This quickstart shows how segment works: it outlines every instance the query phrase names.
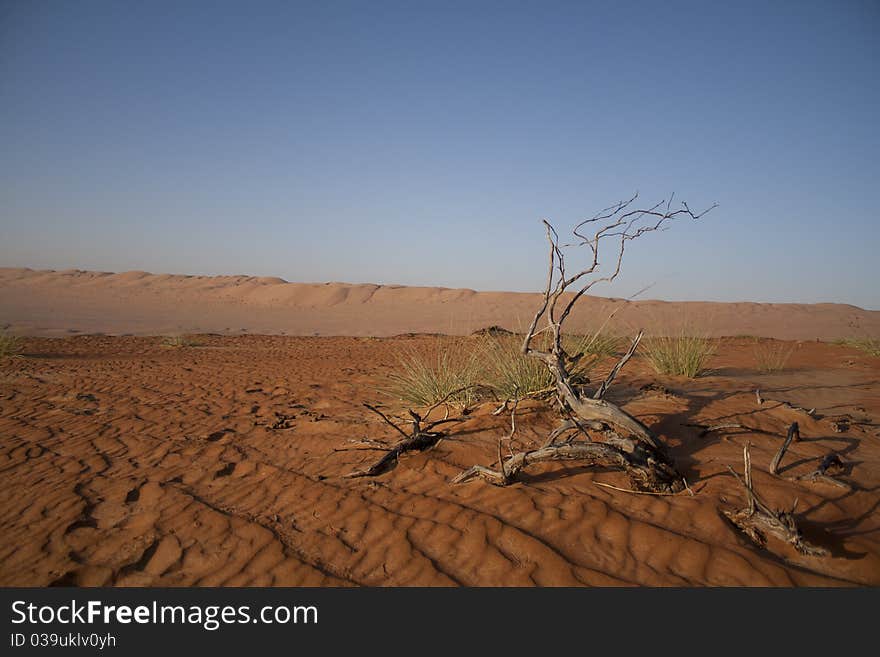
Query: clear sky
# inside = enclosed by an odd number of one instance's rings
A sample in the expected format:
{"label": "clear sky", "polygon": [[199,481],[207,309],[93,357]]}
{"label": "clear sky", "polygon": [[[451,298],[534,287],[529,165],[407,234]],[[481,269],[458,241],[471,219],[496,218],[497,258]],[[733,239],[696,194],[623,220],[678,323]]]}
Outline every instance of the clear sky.
{"label": "clear sky", "polygon": [[55,2],[0,0],[0,266],[279,276],[295,281],[335,281],[466,287],[484,290],[539,290],[547,256],[540,218],[547,217],[562,229],[638,189],[646,203],[674,192],[694,207],[721,204],[699,223],[685,222],[633,244],[618,283],[595,292],[624,297],[649,284],[645,298],[813,302],[837,301],[880,310],[880,223],[876,199],[880,186],[880,3],[875,1],[781,2],[333,2]]}

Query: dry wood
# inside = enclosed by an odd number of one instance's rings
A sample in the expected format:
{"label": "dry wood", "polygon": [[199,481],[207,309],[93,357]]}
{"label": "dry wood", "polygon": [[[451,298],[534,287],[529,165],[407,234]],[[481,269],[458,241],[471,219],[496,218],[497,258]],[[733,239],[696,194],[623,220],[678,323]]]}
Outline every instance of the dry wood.
{"label": "dry wood", "polygon": [[703,437],[712,432],[725,430],[728,429],[750,429],[746,426],[738,423],[724,423],[713,425],[707,425],[692,423],[683,425],[686,426],[702,429],[698,437]]}
{"label": "dry wood", "polygon": [[776,400],[763,398],[758,388],[755,392],[758,406],[762,406],[767,402],[774,402],[788,409],[803,413],[814,419],[822,419],[816,412],[816,408],[812,408],[808,409],[794,404],[785,400]]}
{"label": "dry wood", "polygon": [[625,355],[620,359],[594,394],[593,398],[600,401],[604,396],[614,379],[622,368],[634,354],[643,336],[643,331],[639,331]]}
{"label": "dry wood", "polygon": [[797,477],[796,480],[823,483],[847,490],[851,490],[852,486],[846,482],[840,480],[829,474],[829,471],[842,471],[845,467],[843,462],[837,453],[831,452],[824,457],[817,469],[811,472]]}
{"label": "dry wood", "polygon": [[738,511],[723,510],[724,515],[741,531],[758,546],[762,548],[766,547],[766,532],[792,545],[798,552],[810,556],[828,556],[828,549],[814,545],[805,540],[796,522],[794,514],[794,505],[791,511],[778,511],[770,509],[757,495],[753,485],[751,471],[750,444],[746,443],[743,452],[745,481],[731,468],[727,468],[745,488],[748,500],[748,506]]}
{"label": "dry wood", "polygon": [[613,445],[599,442],[574,442],[542,447],[532,450],[519,452],[504,459],[498,470],[482,466],[476,465],[461,473],[452,480],[453,484],[463,483],[476,478],[481,478],[497,486],[505,486],[515,481],[520,472],[529,466],[538,463],[550,461],[580,461],[587,465],[594,465],[616,467],[626,471],[635,487],[650,491],[659,492],[677,492],[683,489],[680,476],[665,463],[654,461],[642,447],[630,454]]}
{"label": "dry wood", "polygon": [[[367,469],[355,471],[344,476],[348,478],[369,477],[380,475],[392,468],[397,462],[401,455],[413,451],[423,451],[435,446],[446,434],[441,431],[433,431],[440,425],[464,421],[465,417],[445,417],[439,420],[431,421],[426,420],[430,413],[452,396],[464,389],[460,389],[452,392],[439,402],[430,407],[423,417],[411,409],[408,412],[411,418],[411,433],[407,434],[404,430],[392,421],[379,409],[369,404],[363,404],[366,408],[378,415],[389,425],[403,436],[403,440],[391,447],[383,446],[388,450],[382,457]],[[364,441],[365,446],[360,449],[377,449],[375,441]]]}
{"label": "dry wood", "polygon": [[778,451],[770,463],[770,474],[778,474],[779,465],[782,459],[791,442],[800,440],[799,427],[797,422],[793,422],[789,427],[786,438]]}

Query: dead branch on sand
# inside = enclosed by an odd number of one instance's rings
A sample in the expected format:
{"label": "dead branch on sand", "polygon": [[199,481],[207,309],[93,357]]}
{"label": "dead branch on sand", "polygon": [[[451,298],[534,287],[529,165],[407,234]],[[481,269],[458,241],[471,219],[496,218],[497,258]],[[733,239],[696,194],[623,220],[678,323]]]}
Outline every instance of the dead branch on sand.
{"label": "dead branch on sand", "polygon": [[840,472],[844,470],[845,465],[837,453],[831,452],[823,458],[816,470],[806,474],[796,477],[795,480],[800,481],[805,481],[813,483],[823,483],[846,490],[852,490],[852,486],[848,483],[834,477],[828,472]]}
{"label": "dead branch on sand", "polygon": [[735,471],[728,466],[729,470],[744,487],[748,498],[748,507],[737,511],[723,510],[724,515],[755,544],[762,548],[766,547],[765,531],[790,544],[800,553],[810,556],[826,556],[830,553],[824,548],[813,545],[805,540],[795,521],[794,513],[797,503],[796,499],[791,511],[774,511],[761,501],[754,490],[751,472],[750,444],[746,443],[743,452],[745,480],[741,479]]}
{"label": "dead branch on sand", "polygon": [[800,441],[799,427],[797,422],[793,422],[789,427],[786,438],[771,462],[769,470],[771,474],[778,474],[778,471],[781,460],[792,441]]}
{"label": "dead branch on sand", "polygon": [[365,407],[377,415],[387,424],[397,431],[404,438],[399,442],[390,448],[375,441],[361,440],[362,449],[387,449],[386,453],[377,461],[365,470],[354,471],[344,476],[348,478],[371,477],[385,473],[396,464],[401,455],[414,451],[424,451],[437,445],[446,434],[442,431],[433,431],[441,425],[461,422],[468,418],[464,416],[448,417],[432,421],[428,420],[432,411],[444,404],[451,397],[464,391],[471,386],[467,386],[452,391],[425,411],[424,417],[411,409],[407,410],[411,418],[411,429],[409,434],[387,417],[384,413],[374,406],[364,403]]}
{"label": "dead branch on sand", "polygon": [[816,413],[816,408],[812,408],[808,409],[794,404],[785,400],[776,400],[763,398],[759,389],[755,390],[757,405],[762,406],[767,402],[774,402],[783,407],[798,412],[803,413],[814,419],[821,419],[821,416]]}
{"label": "dead branch on sand", "polygon": [[[627,243],[647,233],[663,229],[667,222],[682,216],[696,220],[714,207],[695,214],[685,203],[673,210],[672,197],[646,209],[631,209],[637,195],[626,201],[622,201],[579,223],[573,230],[574,244],[561,244],[558,233],[548,221],[544,221],[549,247],[549,266],[546,289],[523,342],[522,353],[543,361],[553,375],[556,395],[566,419],[552,432],[543,446],[538,449],[516,453],[501,461],[497,470],[476,465],[454,478],[456,484],[478,477],[497,485],[507,485],[525,468],[534,463],[549,461],[581,461],[587,464],[617,467],[628,473],[634,485],[648,491],[675,492],[681,490],[683,479],[667,455],[663,445],[644,424],[604,397],[622,368],[635,353],[643,334],[639,331],[630,347],[592,395],[574,385],[570,371],[576,360],[563,347],[563,326],[577,301],[596,284],[615,280],[620,272]],[[588,247],[592,256],[588,266],[573,274],[567,274],[564,250],[568,246]],[[614,269],[604,276],[598,275],[600,252],[609,239],[616,244]],[[546,332],[552,337],[548,352],[533,348],[532,342],[536,335]],[[585,439],[557,444],[557,439],[568,430],[575,430]],[[594,234],[585,231],[598,227]]]}
{"label": "dead branch on sand", "polygon": [[[851,486],[847,483],[835,478],[827,472],[832,471],[842,471],[845,466],[837,453],[831,452],[823,458],[816,470],[809,473],[788,478],[793,481],[803,481],[824,483],[847,490],[851,490]],[[770,463],[770,473],[776,475],[779,471],[779,466],[784,454],[792,442],[798,442],[800,438],[798,423],[794,422],[790,426],[785,440],[780,448]]]}

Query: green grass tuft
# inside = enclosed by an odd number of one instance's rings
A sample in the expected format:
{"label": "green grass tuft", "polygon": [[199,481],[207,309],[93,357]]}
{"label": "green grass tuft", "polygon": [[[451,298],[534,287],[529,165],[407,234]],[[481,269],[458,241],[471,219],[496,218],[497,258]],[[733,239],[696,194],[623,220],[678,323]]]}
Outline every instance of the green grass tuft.
{"label": "green grass tuft", "polygon": [[590,356],[595,360],[615,355],[620,348],[622,340],[620,336],[613,335],[600,332],[581,336],[566,336],[564,340],[564,345],[567,353],[573,357],[579,354]]}
{"label": "green grass tuft", "polygon": [[521,350],[523,340],[522,336],[511,336],[498,335],[484,338],[480,346],[481,361],[485,363],[483,377],[486,385],[493,390],[501,399],[511,399],[533,395],[552,389],[554,385],[554,379],[547,366],[539,359],[524,355]]}
{"label": "green grass tuft", "polygon": [[836,344],[852,347],[863,351],[872,356],[880,357],[880,338],[864,337],[862,338],[850,338],[837,341]]}
{"label": "green grass tuft", "polygon": [[[481,382],[482,368],[478,352],[466,338],[450,339],[439,338],[427,351],[411,347],[402,349],[398,356],[398,368],[387,377],[388,382],[383,392],[415,407],[430,406],[449,396],[447,401],[467,406],[478,398],[478,387]],[[468,389],[451,395],[455,391],[464,387]]]}
{"label": "green grass tuft", "polygon": [[669,375],[695,378],[705,373],[708,360],[716,352],[716,345],[706,337],[681,334],[676,336],[651,337],[642,343],[644,355],[658,373]]}
{"label": "green grass tuft", "polygon": [[[486,383],[501,399],[511,399],[544,393],[551,393],[555,387],[555,379],[545,363],[536,358],[524,355],[521,350],[523,337],[512,335],[495,335],[486,338],[482,346],[482,358],[485,362]],[[569,371],[572,382],[576,385],[586,381],[590,371],[597,361],[604,357],[615,354],[620,343],[620,338],[598,333],[584,336],[562,336],[565,349],[571,358],[581,357]],[[535,346],[542,350],[550,350],[550,337],[544,334],[535,338]]]}

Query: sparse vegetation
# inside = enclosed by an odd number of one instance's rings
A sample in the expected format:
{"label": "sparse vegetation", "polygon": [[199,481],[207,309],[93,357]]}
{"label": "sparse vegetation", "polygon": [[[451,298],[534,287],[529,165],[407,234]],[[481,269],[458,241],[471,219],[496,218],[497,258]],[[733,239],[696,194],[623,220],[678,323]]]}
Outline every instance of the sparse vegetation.
{"label": "sparse vegetation", "polygon": [[19,338],[5,333],[0,333],[0,358],[4,358],[14,356],[20,354],[21,344]]}
{"label": "sparse vegetation", "polygon": [[757,367],[760,372],[767,373],[779,372],[785,369],[787,363],[795,348],[795,344],[788,344],[784,342],[775,340],[755,338],[754,351],[754,355]]}
{"label": "sparse vegetation", "polygon": [[467,405],[476,399],[481,381],[482,370],[478,350],[474,349],[465,338],[449,339],[438,338],[433,347],[426,353],[413,347],[405,350],[398,357],[398,368],[388,376],[387,394],[418,407],[429,406],[445,399],[452,403]]}
{"label": "sparse vegetation", "polygon": [[595,333],[581,336],[564,336],[566,350],[572,357],[581,354],[594,357],[595,360],[615,355],[619,350],[622,340],[620,336],[612,335],[600,331]]}
{"label": "sparse vegetation", "polygon": [[[511,400],[517,397],[538,396],[542,393],[551,394],[555,387],[555,378],[545,363],[522,353],[522,336],[512,335],[486,336],[480,350],[486,386],[494,390],[500,398]],[[571,366],[570,375],[573,384],[578,385],[586,382],[588,374],[599,359],[616,354],[621,338],[598,332],[590,335],[566,337],[566,352],[577,362]],[[545,346],[549,347],[550,341],[547,337]]]}
{"label": "sparse vegetation", "polygon": [[480,346],[481,359],[484,363],[484,381],[501,399],[512,399],[552,391],[554,384],[554,377],[544,363],[523,354],[521,350],[522,340],[519,336],[502,336],[486,337]]}
{"label": "sparse vegetation", "polygon": [[706,365],[709,359],[716,351],[716,345],[707,337],[683,334],[668,336],[656,336],[645,340],[643,353],[656,371],[661,374],[694,378],[698,377],[706,371]]}
{"label": "sparse vegetation", "polygon": [[864,337],[862,338],[850,338],[837,341],[838,344],[855,348],[863,351],[872,356],[880,357],[880,338]]}
{"label": "sparse vegetation", "polygon": [[200,343],[196,340],[186,335],[171,335],[163,337],[162,345],[166,347],[175,348],[194,347],[199,346]]}

